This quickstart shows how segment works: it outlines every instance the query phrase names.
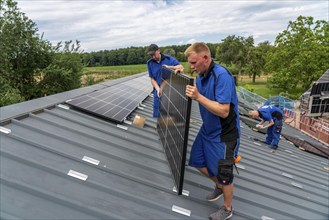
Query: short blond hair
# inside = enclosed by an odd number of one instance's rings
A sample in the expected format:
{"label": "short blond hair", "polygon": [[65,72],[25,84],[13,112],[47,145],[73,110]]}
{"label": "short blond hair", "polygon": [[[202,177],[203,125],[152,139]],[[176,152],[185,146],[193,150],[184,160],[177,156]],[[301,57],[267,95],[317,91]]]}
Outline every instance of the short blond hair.
{"label": "short blond hair", "polygon": [[255,118],[259,116],[259,115],[258,111],[254,110],[250,111],[248,113],[250,117]]}
{"label": "short blond hair", "polygon": [[205,43],[201,42],[197,42],[193,44],[186,49],[184,53],[187,57],[193,53],[199,54],[204,52],[205,53],[209,54],[209,57],[211,57],[211,53],[209,48]]}

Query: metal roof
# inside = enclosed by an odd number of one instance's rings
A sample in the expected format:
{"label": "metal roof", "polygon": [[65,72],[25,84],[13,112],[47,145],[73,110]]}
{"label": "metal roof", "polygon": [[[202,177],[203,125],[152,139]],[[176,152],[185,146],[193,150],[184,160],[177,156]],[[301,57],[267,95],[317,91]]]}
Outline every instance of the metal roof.
{"label": "metal roof", "polygon": [[319,82],[328,82],[329,80],[329,69],[316,81]]}
{"label": "metal roof", "polygon": [[[319,77],[320,78],[315,81],[315,82],[319,83],[328,82],[329,80],[329,68],[323,75]],[[300,97],[305,96],[308,98],[308,97],[311,92],[313,83],[311,83],[310,88],[301,95],[302,96]]]}
{"label": "metal roof", "polygon": [[[156,120],[152,118],[152,109],[153,99],[149,96],[143,102],[144,106],[135,110],[125,123],[118,127],[115,123],[97,118],[91,115],[63,106],[65,100],[85,93],[131,79],[131,77],[122,79],[56,95],[0,108],[2,132],[0,132],[1,168],[0,196],[1,200],[0,215],[1,219],[151,219],[205,219],[223,203],[222,199],[215,202],[207,202],[205,197],[213,188],[211,181],[204,177],[193,168],[186,166],[183,196],[178,196],[173,190],[174,184],[156,130]],[[234,214],[231,220],[244,219],[303,219],[316,220],[329,218],[328,172],[323,168],[329,166],[327,159],[301,151],[285,140],[281,140],[278,149],[273,153],[264,145],[249,137],[264,138],[264,134],[253,131],[246,124],[241,123],[242,131],[240,151],[243,160],[238,164],[239,174],[235,176],[235,190],[233,202]],[[187,160],[189,157],[190,148],[201,124],[197,103],[193,101],[190,127]],[[130,123],[136,114],[141,114],[147,117],[145,127],[141,128]],[[138,77],[146,73],[133,76]],[[289,129],[286,125],[284,129]]]}

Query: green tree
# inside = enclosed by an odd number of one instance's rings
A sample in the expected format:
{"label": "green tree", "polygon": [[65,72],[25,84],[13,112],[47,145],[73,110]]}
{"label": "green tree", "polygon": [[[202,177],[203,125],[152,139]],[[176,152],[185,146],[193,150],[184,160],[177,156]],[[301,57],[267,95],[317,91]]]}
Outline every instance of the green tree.
{"label": "green tree", "polygon": [[129,51],[128,53],[127,60],[127,64],[129,65],[134,64],[138,61],[138,57],[136,53],[133,51]]}
{"label": "green tree", "polygon": [[176,53],[174,49],[170,47],[165,48],[162,52],[162,53],[167,54],[168,54],[175,57],[176,55]]}
{"label": "green tree", "polygon": [[231,35],[231,36],[226,37],[218,47],[216,52],[216,56],[215,56],[217,60],[227,65],[228,66],[230,66],[234,64],[238,69],[238,75],[241,75],[241,73],[247,62],[247,53],[250,47],[252,47],[254,43],[254,39],[251,36],[247,38],[241,37],[240,36],[236,37],[235,35]]}
{"label": "green tree", "polygon": [[275,42],[275,48],[270,53],[266,67],[267,71],[272,71],[273,75],[270,81],[272,86],[285,89],[294,88],[299,84],[305,89],[309,88],[310,84],[321,76],[329,67],[329,21],[321,20],[314,21],[313,17],[309,17],[299,16],[296,21],[290,21],[287,29],[278,35]]}
{"label": "green tree", "polygon": [[212,57],[215,58],[216,54],[216,51],[219,44],[207,43],[207,47],[208,46]]}
{"label": "green tree", "polygon": [[82,63],[82,52],[84,52],[80,50],[80,43],[81,42],[77,41],[73,44],[72,41],[66,41],[63,46],[62,42],[58,43],[55,48],[54,59],[50,65],[45,68],[40,70],[42,76],[39,85],[40,91],[41,89],[42,96],[54,94],[78,88],[81,86],[81,75],[83,66]]}
{"label": "green tree", "polygon": [[82,68],[82,60],[80,46],[80,42],[73,43],[68,41],[63,44],[59,43],[55,48],[47,41],[42,39],[43,37],[38,34],[38,30],[35,23],[17,8],[17,3],[11,0],[0,0],[0,83],[1,89],[0,94],[1,98],[0,103],[1,106],[15,103],[24,100],[28,100],[39,97],[80,87],[80,75]]}
{"label": "green tree", "polygon": [[0,76],[0,107],[3,106],[19,102],[24,101],[24,97],[21,96],[19,90],[11,86],[8,80],[1,75]]}
{"label": "green tree", "polygon": [[36,88],[37,80],[35,76],[35,71],[38,69],[47,67],[51,63],[52,57],[51,52],[51,45],[49,42],[42,40],[42,36],[40,37],[37,33],[38,30],[35,23],[31,20],[23,13],[18,10],[17,3],[11,0],[0,0],[0,60],[0,73],[3,78],[7,79],[7,84],[15,91],[19,91],[21,97],[23,97],[28,100],[39,96],[39,92]]}
{"label": "green tree", "polygon": [[182,62],[186,62],[187,60],[187,59],[184,53],[182,52],[178,52],[175,58],[179,61]]}
{"label": "green tree", "polygon": [[267,57],[268,51],[270,50],[271,46],[269,42],[265,41],[266,42],[259,43],[257,47],[251,46],[253,47],[249,47],[246,58],[247,58],[246,71],[251,78],[252,76],[252,81],[254,84],[256,80],[256,76],[260,76],[262,72],[263,72]]}

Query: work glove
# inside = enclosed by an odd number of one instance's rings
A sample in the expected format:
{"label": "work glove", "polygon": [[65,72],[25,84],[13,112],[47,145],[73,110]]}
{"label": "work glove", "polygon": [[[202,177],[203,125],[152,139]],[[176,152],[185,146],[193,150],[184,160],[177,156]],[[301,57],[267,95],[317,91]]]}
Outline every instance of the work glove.
{"label": "work glove", "polygon": [[260,124],[258,124],[257,123],[256,128],[260,129],[264,129],[264,126]]}

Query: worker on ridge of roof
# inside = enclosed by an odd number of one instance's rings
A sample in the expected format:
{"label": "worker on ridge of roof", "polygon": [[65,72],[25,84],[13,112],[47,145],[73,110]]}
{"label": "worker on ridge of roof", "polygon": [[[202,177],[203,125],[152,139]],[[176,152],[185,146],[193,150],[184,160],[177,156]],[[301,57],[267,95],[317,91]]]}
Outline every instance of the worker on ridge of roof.
{"label": "worker on ridge of roof", "polygon": [[215,184],[214,191],[206,197],[208,201],[214,201],[224,195],[224,205],[215,212],[210,215],[208,219],[217,220],[222,220],[231,218],[233,214],[232,202],[233,198],[233,170],[234,160],[238,155],[240,131],[240,123],[238,111],[238,100],[234,78],[226,68],[218,64],[215,64],[211,57],[210,50],[206,44],[198,42],[193,44],[184,52],[192,69],[199,73],[196,81],[196,85],[187,85],[186,90],[186,95],[199,103],[200,112],[203,123],[197,136],[192,146],[189,162],[189,165],[196,168],[203,174],[211,179]]}
{"label": "worker on ridge of roof", "polygon": [[[256,118],[260,117],[261,121],[255,126],[260,129],[266,129],[267,127],[267,134],[266,138],[265,143],[269,145],[271,149],[277,149],[280,138],[280,135],[282,130],[284,115],[283,111],[279,108],[273,105],[264,105],[256,110],[252,111],[249,112],[249,116],[255,119]],[[269,123],[264,126],[263,123],[267,121]]]}
{"label": "worker on ridge of roof", "polygon": [[153,117],[158,118],[159,116],[159,97],[161,97],[162,93],[161,84],[162,80],[161,79],[161,72],[162,66],[176,71],[179,69],[182,73],[184,69],[182,65],[174,58],[170,55],[161,53],[161,51],[159,47],[155,44],[151,44],[148,48],[147,50],[147,54],[151,57],[147,62],[147,66],[149,75],[151,79],[151,83],[154,89],[153,92],[154,96]]}

